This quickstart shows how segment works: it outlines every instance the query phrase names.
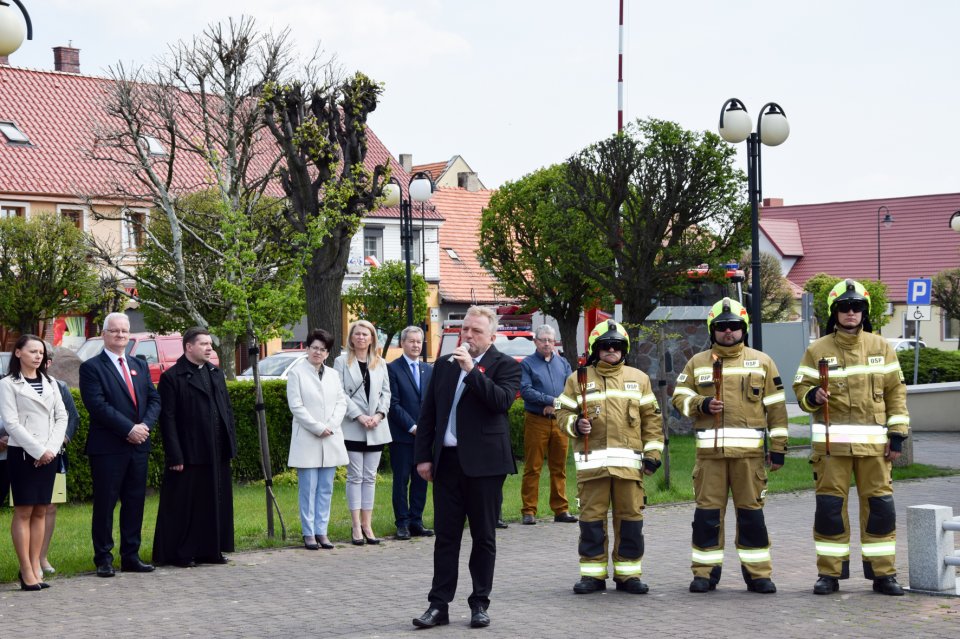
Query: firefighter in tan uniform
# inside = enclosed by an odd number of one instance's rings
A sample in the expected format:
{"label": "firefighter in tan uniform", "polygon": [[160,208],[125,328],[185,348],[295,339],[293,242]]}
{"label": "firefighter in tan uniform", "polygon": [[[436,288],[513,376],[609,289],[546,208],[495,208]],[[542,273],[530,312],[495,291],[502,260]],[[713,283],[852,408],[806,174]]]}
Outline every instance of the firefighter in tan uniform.
{"label": "firefighter in tan uniform", "polygon": [[[724,548],[724,523],[728,494],[732,492],[736,513],[736,544],[743,577],[749,591],[769,594],[777,592],[771,577],[772,566],[769,539],[763,513],[767,479],[764,464],[768,460],[772,471],[783,466],[788,435],[785,396],[778,370],[770,357],[745,345],[750,319],[743,306],[730,298],[724,298],[711,308],[706,322],[713,347],[690,358],[679,378],[671,401],[678,411],[693,419],[696,442],[696,462],[693,472],[696,507],[694,515],[692,541],[692,570],[694,577],[689,587],[690,592],[702,593],[714,590],[721,577]],[[719,400],[714,377],[714,362],[718,363],[720,386]],[[770,438],[769,459],[765,456],[767,434]]]}
{"label": "firefighter in tan uniform", "polygon": [[[816,507],[814,537],[819,577],[814,587],[814,594],[828,594],[839,590],[839,579],[849,578],[850,533],[847,506],[851,472],[855,479],[859,498],[860,536],[864,576],[873,580],[873,590],[886,595],[903,596],[903,590],[896,580],[895,554],[896,522],[891,473],[893,460],[899,457],[909,426],[904,379],[895,352],[885,339],[873,333],[869,318],[870,295],[860,283],[848,279],[837,284],[828,295],[829,318],[826,335],[810,345],[802,358],[794,383],[794,389],[802,409],[813,414],[811,459],[816,485]],[[820,387],[820,363],[822,359],[828,378],[828,393]],[[825,421],[823,407],[829,401],[829,422]]]}
{"label": "firefighter in tan uniform", "polygon": [[[574,593],[585,594],[605,590],[608,564],[607,514],[612,505],[614,541],[612,553],[616,589],[635,594],[647,594],[648,586],[641,581],[641,562],[644,551],[643,526],[644,491],[643,476],[653,474],[659,466],[664,445],[660,409],[646,374],[624,363],[630,344],[626,329],[612,320],[596,326],[589,336],[590,357],[586,367],[568,377],[562,394],[556,401],[558,424],[574,441],[580,511],[580,534],[579,547],[581,580],[574,585]],[[582,395],[578,377],[585,375],[586,413],[582,411]]]}

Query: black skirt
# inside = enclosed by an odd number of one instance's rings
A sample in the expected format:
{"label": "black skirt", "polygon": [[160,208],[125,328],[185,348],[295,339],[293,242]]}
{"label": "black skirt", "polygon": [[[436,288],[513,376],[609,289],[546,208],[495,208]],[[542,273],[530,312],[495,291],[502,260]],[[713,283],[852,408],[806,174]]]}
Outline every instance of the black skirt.
{"label": "black skirt", "polygon": [[35,505],[45,505],[51,503],[55,476],[60,466],[58,459],[39,467],[34,466],[35,459],[22,448],[11,445],[8,449],[7,468],[14,506]]}

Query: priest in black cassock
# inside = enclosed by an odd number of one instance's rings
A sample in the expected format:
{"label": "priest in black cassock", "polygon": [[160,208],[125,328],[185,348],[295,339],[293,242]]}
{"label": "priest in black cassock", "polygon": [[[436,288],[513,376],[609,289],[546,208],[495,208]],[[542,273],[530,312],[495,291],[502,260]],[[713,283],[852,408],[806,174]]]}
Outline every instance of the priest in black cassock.
{"label": "priest in black cassock", "polygon": [[191,327],[183,336],[184,353],[174,366],[161,375],[159,389],[161,398],[160,431],[164,443],[165,465],[153,547],[153,563],[189,567],[202,563],[227,563],[224,553],[234,551],[233,499],[230,461],[236,454],[236,440],[233,414],[222,371],[210,363],[213,350],[211,336],[206,330]]}

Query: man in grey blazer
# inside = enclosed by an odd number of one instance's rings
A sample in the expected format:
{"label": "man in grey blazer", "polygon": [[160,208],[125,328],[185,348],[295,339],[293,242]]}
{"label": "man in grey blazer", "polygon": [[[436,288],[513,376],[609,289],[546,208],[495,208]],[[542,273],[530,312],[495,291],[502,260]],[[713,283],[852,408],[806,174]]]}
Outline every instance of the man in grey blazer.
{"label": "man in grey blazer", "polygon": [[388,420],[392,437],[390,448],[390,460],[393,473],[393,506],[397,530],[396,539],[405,540],[415,536],[433,536],[434,532],[423,524],[422,516],[426,501],[427,482],[415,472],[414,453],[414,444],[423,396],[429,383],[432,373],[432,366],[419,360],[423,343],[423,332],[418,326],[407,326],[401,333],[401,344],[403,354],[388,365],[388,371],[391,394],[390,412]]}

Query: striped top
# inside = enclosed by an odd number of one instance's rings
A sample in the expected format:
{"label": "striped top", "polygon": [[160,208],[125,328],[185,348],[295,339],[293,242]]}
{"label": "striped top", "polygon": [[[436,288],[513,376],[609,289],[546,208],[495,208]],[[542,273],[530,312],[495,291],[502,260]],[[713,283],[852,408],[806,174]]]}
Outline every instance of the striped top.
{"label": "striped top", "polygon": [[42,382],[39,373],[36,378],[29,378],[23,377],[24,381],[30,385],[34,390],[37,394],[42,396],[43,388]]}

